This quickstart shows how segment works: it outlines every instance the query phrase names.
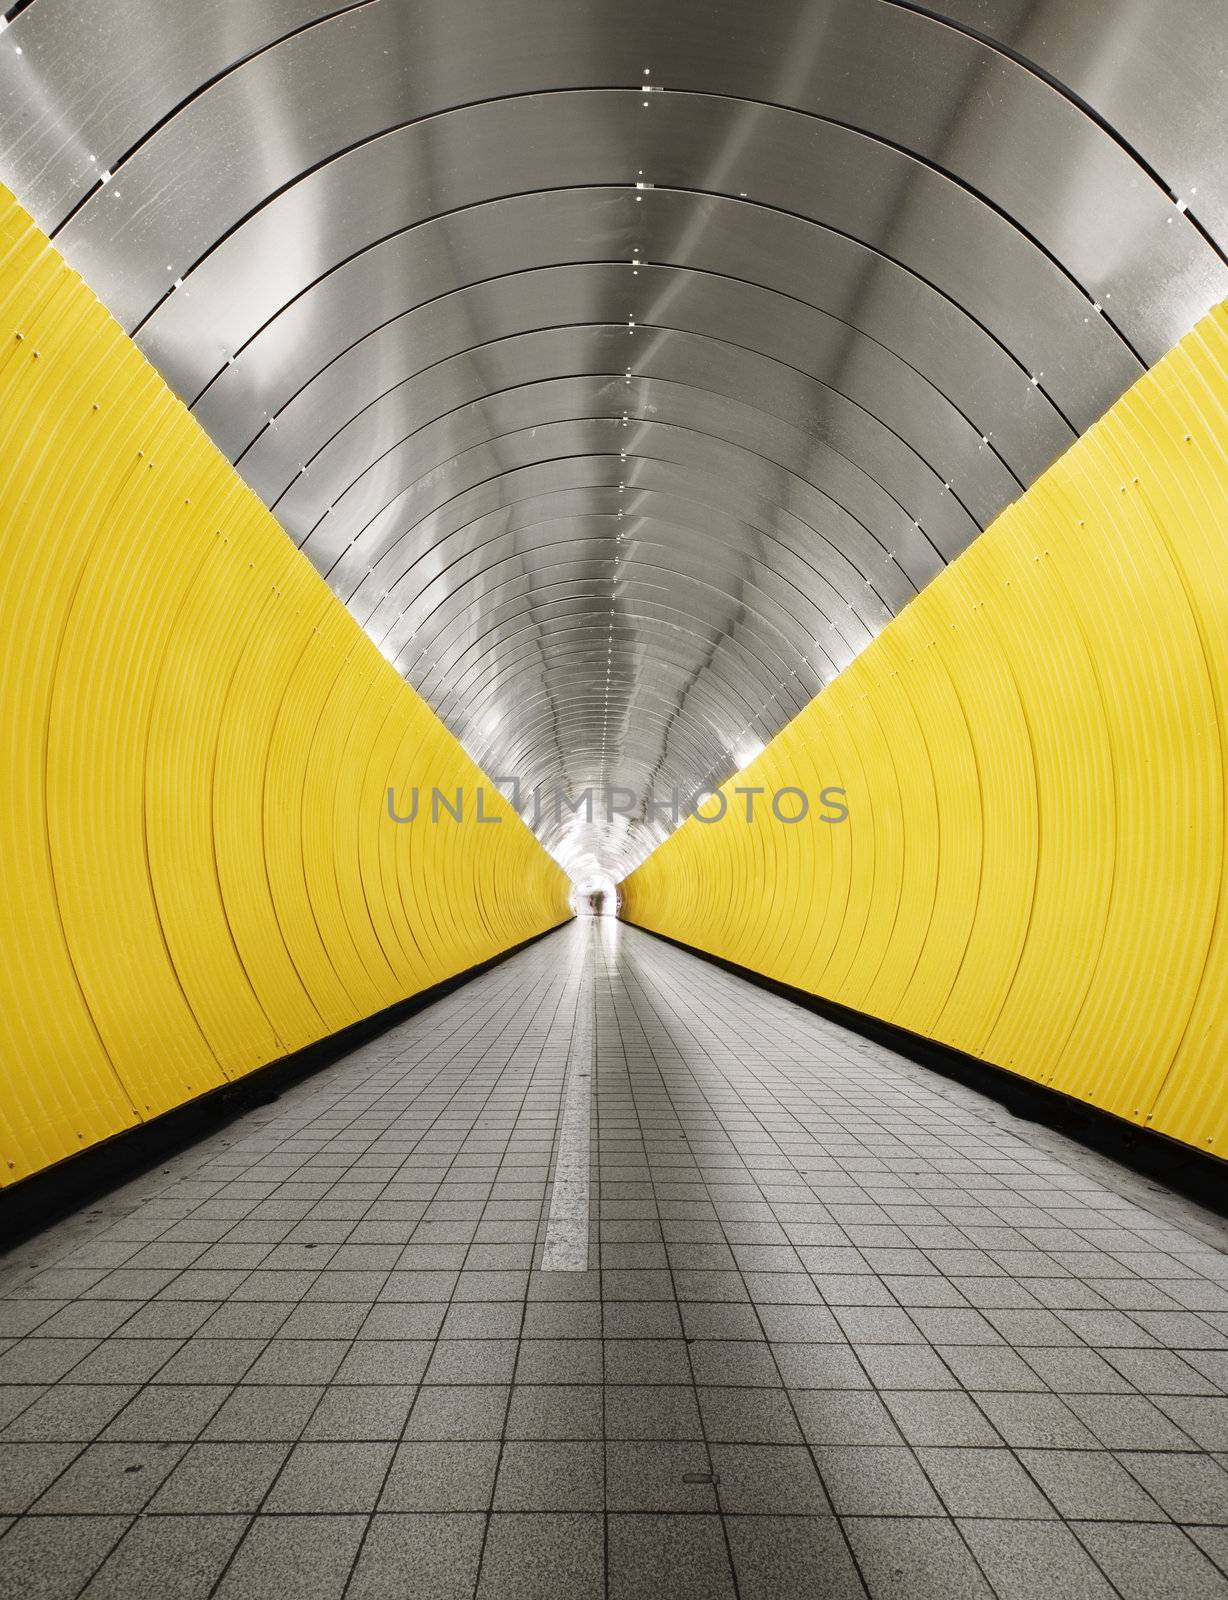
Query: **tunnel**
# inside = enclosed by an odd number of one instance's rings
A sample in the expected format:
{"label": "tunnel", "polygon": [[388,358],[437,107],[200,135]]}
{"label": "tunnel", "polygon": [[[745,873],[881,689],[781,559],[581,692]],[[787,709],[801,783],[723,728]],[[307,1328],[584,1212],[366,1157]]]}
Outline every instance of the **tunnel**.
{"label": "tunnel", "polygon": [[1228,19],[1218,0],[0,0],[0,1600],[1210,1600],[1228,1595]]}

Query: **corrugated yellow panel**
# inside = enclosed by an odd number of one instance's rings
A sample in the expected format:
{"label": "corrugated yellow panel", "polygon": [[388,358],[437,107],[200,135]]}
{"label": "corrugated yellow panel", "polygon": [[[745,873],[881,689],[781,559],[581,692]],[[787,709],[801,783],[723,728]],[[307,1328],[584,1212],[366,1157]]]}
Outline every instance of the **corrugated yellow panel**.
{"label": "corrugated yellow panel", "polygon": [[[5,471],[0,476],[0,678],[4,685],[4,714],[0,726],[0,801],[6,840],[0,864],[5,880],[0,902],[0,1059],[22,1088],[0,1098],[0,1177],[8,1183],[138,1120],[131,1098],[113,1070],[71,960],[52,867],[47,800],[47,730],[58,650],[85,549],[63,551],[61,561],[47,561],[47,540],[32,537],[26,518],[27,485],[33,477],[49,477],[42,513],[53,528],[90,448],[91,435],[56,414],[53,368],[47,368],[31,332],[53,285],[45,271],[46,245],[20,214],[0,205],[0,435],[5,439]],[[82,368],[89,371],[95,352],[83,346]],[[52,479],[46,464],[49,458],[60,463]]]}
{"label": "corrugated yellow panel", "polygon": [[500,826],[398,827],[386,818],[384,792],[413,775],[405,762],[425,756],[420,782],[475,785],[482,779],[446,729],[388,665],[134,346],[7,192],[0,189],[0,427],[7,467],[0,485],[0,793],[5,833],[0,882],[0,1179],[7,1184],[487,958],[567,916],[565,877],[505,805]]}
{"label": "corrugated yellow panel", "polygon": [[1216,1154],[1228,1147],[1228,896],[1225,892],[1225,779],[1228,745],[1228,309],[1220,306],[1147,375],[775,739],[755,766],[778,782],[845,787],[851,819],[839,827],[686,823],[622,887],[630,920],[931,1037]]}

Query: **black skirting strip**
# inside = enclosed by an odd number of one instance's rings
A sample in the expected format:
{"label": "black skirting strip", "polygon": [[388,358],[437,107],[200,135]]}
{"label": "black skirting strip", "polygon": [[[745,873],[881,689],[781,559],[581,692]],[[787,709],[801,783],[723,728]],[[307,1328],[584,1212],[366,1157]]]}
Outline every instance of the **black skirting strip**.
{"label": "black skirting strip", "polygon": [[293,1084],[331,1065],[474,978],[480,976],[556,930],[551,927],[494,956],[316,1042],[79,1152],[0,1191],[0,1251],[6,1250],[147,1171],[165,1159],[257,1107],[271,1103]]}
{"label": "black skirting strip", "polygon": [[1014,1117],[1046,1126],[1221,1215],[1228,1218],[1228,1161],[1090,1105],[989,1062],[854,1009],[826,999],[640,925],[628,924],[890,1049],[929,1070],[967,1086],[1004,1106]]}

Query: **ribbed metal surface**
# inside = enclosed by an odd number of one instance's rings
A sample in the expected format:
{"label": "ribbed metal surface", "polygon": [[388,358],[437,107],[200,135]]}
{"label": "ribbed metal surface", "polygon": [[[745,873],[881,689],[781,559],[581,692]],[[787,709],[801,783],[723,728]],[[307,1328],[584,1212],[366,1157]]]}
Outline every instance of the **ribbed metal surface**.
{"label": "ribbed metal surface", "polygon": [[[1120,401],[758,758],[740,784],[802,788],[815,802],[808,826],[784,826],[761,799],[752,825],[736,820],[688,822],[623,884],[624,914],[643,925],[1009,1069],[1082,1101],[1220,1156],[1228,1155],[1228,859],[1224,853],[1228,725],[1228,306],[1218,307]],[[826,826],[816,818],[823,788],[843,788],[848,821]]]}
{"label": "ribbed metal surface", "polygon": [[0,37],[0,172],[111,307],[370,634],[486,767],[574,797],[587,786],[631,788],[641,813],[614,829],[544,820],[541,835],[574,874],[625,874],[663,834],[650,796],[726,777],[747,747],[768,739],[1228,288],[1216,234],[1228,228],[1228,188],[1220,156],[1228,51],[1218,0],[951,0],[927,6],[880,0],[629,0],[623,4],[394,0],[325,5],[302,0],[33,0]]}
{"label": "ribbed metal surface", "polygon": [[[0,188],[0,436],[6,443],[0,490],[0,808],[5,832],[0,871],[0,1187],[219,1086],[478,963],[567,916],[565,876],[497,796],[484,795],[484,810],[503,825],[480,826],[475,815],[480,774],[429,708],[398,679],[162,381],[7,192]],[[395,785],[398,815],[413,810],[402,776],[413,753],[425,750],[442,789],[463,788],[462,819],[430,825],[427,795],[412,826],[388,821],[386,790]]]}

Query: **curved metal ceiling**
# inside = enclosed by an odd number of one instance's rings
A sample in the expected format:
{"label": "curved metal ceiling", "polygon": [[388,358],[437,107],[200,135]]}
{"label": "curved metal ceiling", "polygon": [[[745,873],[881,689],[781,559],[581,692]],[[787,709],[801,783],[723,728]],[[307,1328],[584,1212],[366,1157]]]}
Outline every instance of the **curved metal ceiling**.
{"label": "curved metal ceiling", "polygon": [[0,172],[163,372],[361,623],[486,767],[574,798],[587,787],[634,791],[637,816],[589,825],[548,808],[538,831],[573,874],[624,875],[668,829],[651,798],[721,780],[776,731],[1068,444],[1227,291],[1228,175],[1220,158],[1228,51],[1218,0],[720,0],[574,0],[111,0],[26,0],[0,36]]}

